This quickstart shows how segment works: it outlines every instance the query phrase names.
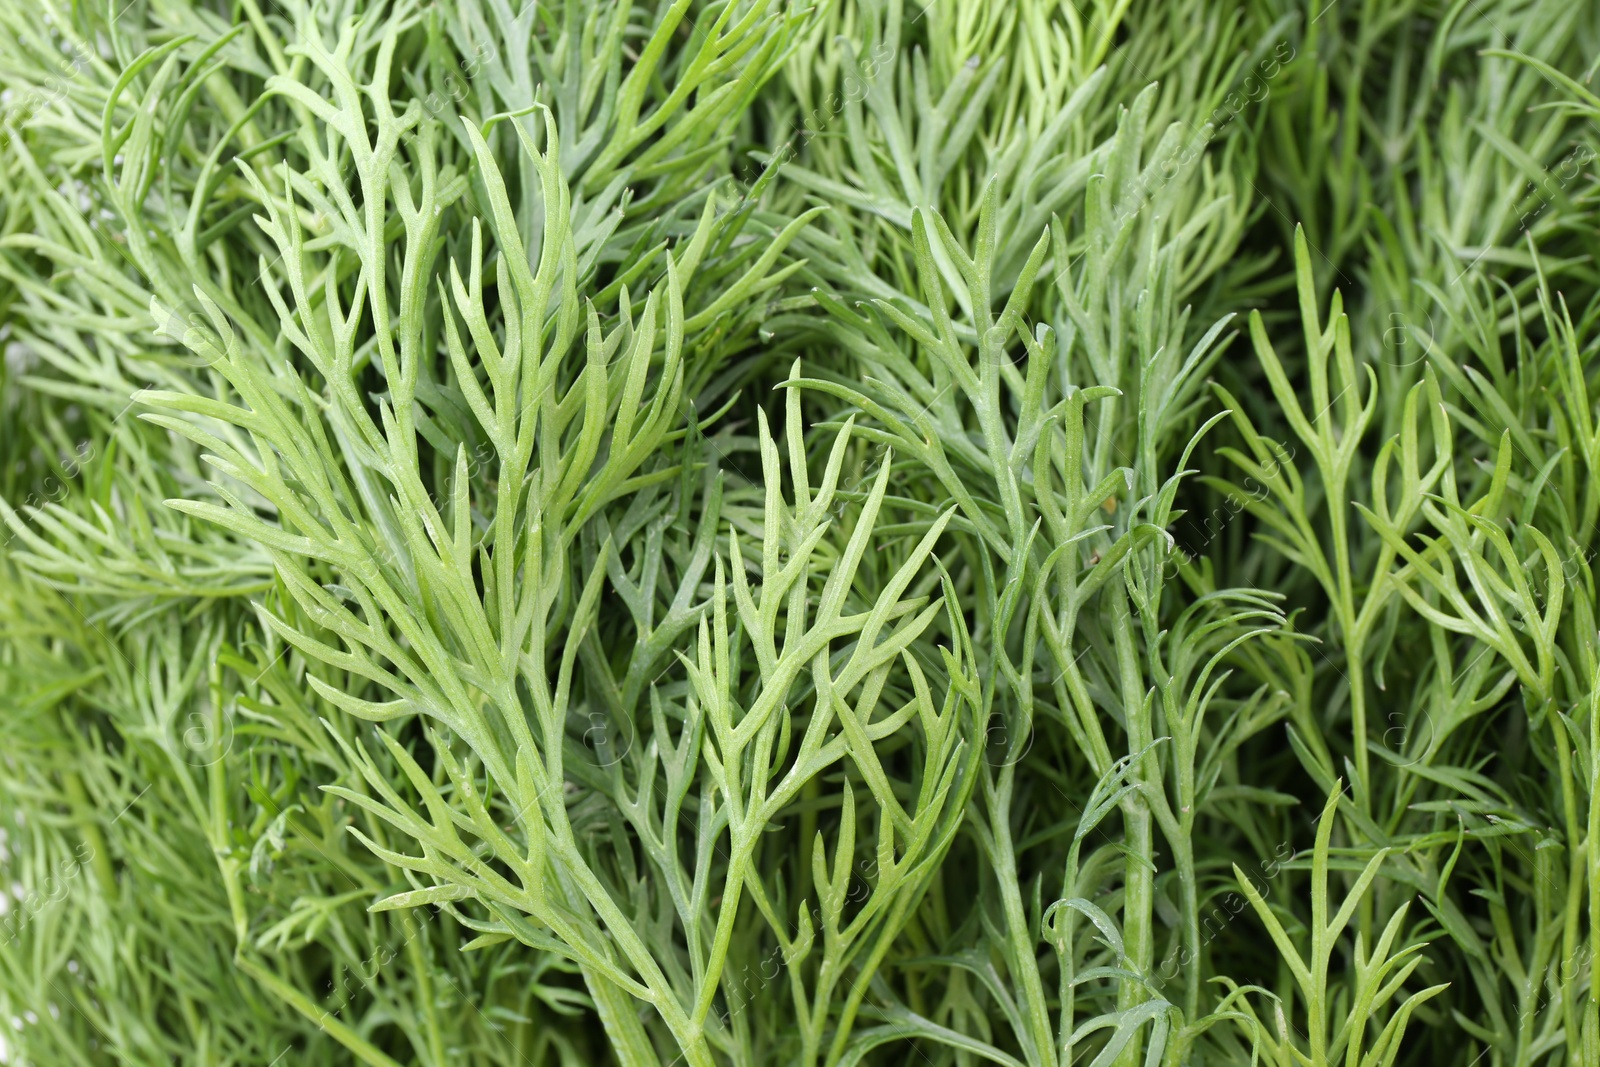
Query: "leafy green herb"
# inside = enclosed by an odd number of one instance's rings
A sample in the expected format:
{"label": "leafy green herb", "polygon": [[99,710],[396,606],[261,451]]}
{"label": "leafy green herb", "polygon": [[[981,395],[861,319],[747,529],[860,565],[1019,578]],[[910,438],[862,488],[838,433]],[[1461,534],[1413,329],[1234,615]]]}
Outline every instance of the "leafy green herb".
{"label": "leafy green herb", "polygon": [[1219,5],[1193,1],[664,0],[647,5],[491,0],[158,0],[89,4],[0,6],[0,694],[8,741],[0,761],[0,1063],[822,1065],[1557,1065],[1600,1063],[1600,762],[1594,737],[1600,660],[1592,545],[1600,515],[1597,384],[1595,11],[1563,0]]}

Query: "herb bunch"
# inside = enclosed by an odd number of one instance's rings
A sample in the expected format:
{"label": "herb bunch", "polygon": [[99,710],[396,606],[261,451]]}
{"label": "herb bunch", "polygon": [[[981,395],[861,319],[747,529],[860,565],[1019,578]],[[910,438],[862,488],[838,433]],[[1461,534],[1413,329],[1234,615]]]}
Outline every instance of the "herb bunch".
{"label": "herb bunch", "polygon": [[1555,0],[1368,3],[896,0],[665,0],[649,5],[493,0],[136,0],[126,4],[0,4],[0,521],[0,698],[9,731],[0,776],[6,903],[0,924],[0,1060],[21,1064],[975,1064],[1572,1065],[1600,1063],[1600,831],[1594,535],[1600,512],[1596,353],[1594,12]]}

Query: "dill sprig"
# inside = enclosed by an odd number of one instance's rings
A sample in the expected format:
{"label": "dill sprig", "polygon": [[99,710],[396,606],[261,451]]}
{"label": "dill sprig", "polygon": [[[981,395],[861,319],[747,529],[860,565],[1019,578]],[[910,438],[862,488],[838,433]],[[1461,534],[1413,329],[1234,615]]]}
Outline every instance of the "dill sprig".
{"label": "dill sprig", "polygon": [[0,5],[0,696],[9,729],[0,771],[0,1061],[21,1064],[981,1064],[1555,1065],[1600,1063],[1594,535],[1600,515],[1596,353],[1594,11],[1559,0],[1368,4],[837,0],[666,0],[650,5],[490,0],[154,0],[93,4]]}

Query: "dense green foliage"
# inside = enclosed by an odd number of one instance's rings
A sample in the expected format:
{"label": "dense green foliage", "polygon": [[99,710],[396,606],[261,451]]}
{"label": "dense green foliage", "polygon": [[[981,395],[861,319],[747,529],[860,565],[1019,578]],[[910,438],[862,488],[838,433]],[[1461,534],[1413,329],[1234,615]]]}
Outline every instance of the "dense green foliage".
{"label": "dense green foliage", "polygon": [[1600,96],[1600,7],[1561,0],[663,0],[0,0],[0,885],[0,1062],[19,1064],[823,1065],[1600,1067],[1600,638],[1593,559],[1600,546]]}

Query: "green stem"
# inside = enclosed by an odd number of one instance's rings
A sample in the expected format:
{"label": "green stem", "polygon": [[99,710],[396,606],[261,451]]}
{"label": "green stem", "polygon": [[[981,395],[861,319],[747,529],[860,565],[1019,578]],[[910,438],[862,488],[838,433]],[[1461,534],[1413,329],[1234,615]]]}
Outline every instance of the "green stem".
{"label": "green stem", "polygon": [[1183,942],[1190,947],[1189,958],[1183,963],[1184,985],[1183,1009],[1185,1022],[1193,1022],[1199,1017],[1199,997],[1201,982],[1201,949],[1198,913],[1198,894],[1191,836],[1191,820],[1185,820],[1182,834],[1179,839],[1171,842],[1174,852],[1174,860],[1182,895]]}
{"label": "green stem", "polygon": [[[1153,960],[1152,914],[1154,901],[1152,856],[1153,852],[1152,815],[1144,792],[1135,788],[1123,802],[1125,861],[1125,882],[1123,916],[1123,936],[1127,959],[1126,967],[1138,974],[1148,974]],[[1108,583],[1115,647],[1121,675],[1122,702],[1130,755],[1147,749],[1151,743],[1151,725],[1146,715],[1143,679],[1133,641],[1133,624],[1125,591],[1115,583]],[[1122,981],[1119,988],[1118,1007],[1123,1011],[1147,1000],[1147,990],[1139,983]],[[1139,1067],[1143,1058],[1142,1033],[1135,1033],[1115,1062],[1118,1067]],[[1160,783],[1159,769],[1150,774],[1156,756],[1148,752],[1138,767],[1130,769],[1130,783]]]}
{"label": "green stem", "polygon": [[1032,937],[1021,898],[1014,849],[1009,821],[1011,806],[1012,768],[1008,766],[1000,770],[1000,784],[988,787],[993,857],[1010,944],[1010,953],[1021,983],[1026,1016],[1025,1021],[1034,1050],[1030,1063],[1055,1067],[1056,1052],[1051,1030],[1049,1012],[1038,970]]}
{"label": "green stem", "polygon": [[400,914],[402,927],[407,932],[406,947],[417,986],[414,1001],[422,1006],[423,1022],[427,1037],[429,1054],[433,1062],[442,1066],[447,1063],[431,976],[433,963],[423,951],[415,921],[410,912],[403,910]]}
{"label": "green stem", "polygon": [[239,969],[286,1003],[349,1050],[370,1067],[402,1067],[399,1063],[371,1044],[345,1023],[319,1007],[301,991],[281,978],[264,965],[241,952],[234,959]]}
{"label": "green stem", "polygon": [[[634,998],[602,975],[584,966],[583,976],[596,1007],[609,1044],[622,1067],[658,1067],[660,1061],[639,1016]],[[683,1055],[684,1062],[710,1064],[709,1054],[703,1060],[691,1056],[687,1047]]]}
{"label": "green stem", "polygon": [[63,776],[64,787],[85,842],[91,850],[90,863],[103,892],[110,901],[115,902],[118,895],[118,888],[103,834],[93,814],[93,809],[77,771],[66,771]]}

